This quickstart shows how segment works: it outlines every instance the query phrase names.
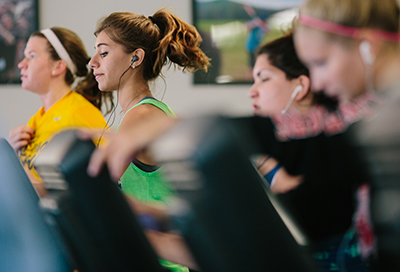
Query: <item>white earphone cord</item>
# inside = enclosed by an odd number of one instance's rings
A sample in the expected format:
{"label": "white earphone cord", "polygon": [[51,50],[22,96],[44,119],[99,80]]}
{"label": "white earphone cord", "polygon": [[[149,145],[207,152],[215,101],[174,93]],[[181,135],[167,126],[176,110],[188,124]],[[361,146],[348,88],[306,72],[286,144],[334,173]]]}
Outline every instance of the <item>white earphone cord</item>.
{"label": "white earphone cord", "polygon": [[301,91],[301,89],[296,88],[293,92],[286,106],[281,112],[281,114],[285,114],[287,110],[288,110],[294,99],[299,91]]}

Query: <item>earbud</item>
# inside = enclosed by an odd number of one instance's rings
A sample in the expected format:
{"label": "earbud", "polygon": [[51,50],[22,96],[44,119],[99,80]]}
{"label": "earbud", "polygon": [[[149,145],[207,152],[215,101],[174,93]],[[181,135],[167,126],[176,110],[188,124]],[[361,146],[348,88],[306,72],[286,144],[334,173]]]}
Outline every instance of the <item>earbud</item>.
{"label": "earbud", "polygon": [[303,90],[303,87],[300,85],[298,85],[294,90],[285,108],[280,112],[283,114],[287,113],[286,112],[289,108],[294,99],[299,92]]}
{"label": "earbud", "polygon": [[138,60],[138,57],[137,56],[133,56],[131,64],[135,63],[134,62]]}
{"label": "earbud", "polygon": [[294,90],[292,94],[293,99],[299,92],[303,90],[303,87],[300,85],[298,85]]}
{"label": "earbud", "polygon": [[131,66],[134,70],[136,66],[134,65],[134,61],[135,63],[138,59],[138,57],[136,56],[134,56],[132,57]]}
{"label": "earbud", "polygon": [[367,40],[366,42],[365,40],[361,42],[359,46],[359,49],[361,57],[365,65],[369,65],[373,64],[375,58],[372,56],[371,51],[371,45]]}

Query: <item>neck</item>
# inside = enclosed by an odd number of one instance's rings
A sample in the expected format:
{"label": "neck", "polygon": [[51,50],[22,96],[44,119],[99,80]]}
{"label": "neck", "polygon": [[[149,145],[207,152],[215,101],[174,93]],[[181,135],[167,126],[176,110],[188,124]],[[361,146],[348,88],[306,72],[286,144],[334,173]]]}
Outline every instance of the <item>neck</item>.
{"label": "neck", "polygon": [[123,112],[126,113],[130,106],[134,105],[140,101],[140,100],[146,96],[151,96],[151,91],[150,93],[148,81],[147,81],[141,76],[140,67],[135,68],[137,69],[131,69],[126,72],[120,79],[119,89],[117,92],[118,100]]}
{"label": "neck", "polygon": [[300,101],[295,101],[295,103],[293,105],[301,115],[307,115],[313,104],[313,95],[310,90],[307,95]]}
{"label": "neck", "polygon": [[70,90],[70,86],[66,84],[61,84],[63,85],[50,86],[48,90],[48,91],[43,94],[39,95],[42,102],[44,109],[45,112],[59,100],[65,96]]}
{"label": "neck", "polygon": [[135,85],[128,88],[126,87],[120,90],[118,94],[121,107],[123,112],[126,113],[127,110],[132,106],[136,104],[142,99],[147,96],[151,96],[151,93],[147,83],[148,82],[140,84],[135,84]]}

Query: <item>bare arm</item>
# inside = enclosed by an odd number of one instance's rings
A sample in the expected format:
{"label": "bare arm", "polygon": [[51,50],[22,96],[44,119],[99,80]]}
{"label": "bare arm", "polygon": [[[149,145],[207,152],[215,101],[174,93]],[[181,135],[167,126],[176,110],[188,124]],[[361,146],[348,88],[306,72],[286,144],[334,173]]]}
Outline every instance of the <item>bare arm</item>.
{"label": "bare arm", "polygon": [[[271,191],[275,193],[285,193],[295,188],[301,184],[303,180],[303,176],[299,175],[297,176],[291,175],[283,168],[285,167],[280,167],[275,174],[274,181],[271,185]],[[267,156],[263,156],[257,164],[257,168],[262,175],[264,176],[272,170],[278,165],[278,161],[271,157]]]}
{"label": "bare arm", "polygon": [[[124,117],[119,127],[117,134],[121,133],[125,133],[125,130],[129,132],[132,127],[136,127],[138,125],[144,120],[149,118],[153,118],[159,120],[158,122],[160,123],[164,121],[164,119],[168,119],[167,115],[163,111],[156,107],[150,104],[143,104],[145,105],[140,105],[127,112]],[[134,158],[146,164],[151,165],[156,165],[156,162],[152,159],[151,155],[147,151],[146,147],[145,147],[137,153]],[[147,128],[143,128],[143,133],[147,133],[144,130],[150,129],[148,126]],[[155,124],[156,126],[159,124]]]}
{"label": "bare arm", "polygon": [[177,119],[156,115],[158,116],[147,116],[143,118],[133,126],[128,126],[121,130],[112,137],[108,146],[104,148],[98,148],[92,155],[88,169],[88,173],[93,176],[98,175],[103,165],[107,164],[111,176],[117,181],[135,157],[135,156],[152,142],[175,125],[178,122]]}

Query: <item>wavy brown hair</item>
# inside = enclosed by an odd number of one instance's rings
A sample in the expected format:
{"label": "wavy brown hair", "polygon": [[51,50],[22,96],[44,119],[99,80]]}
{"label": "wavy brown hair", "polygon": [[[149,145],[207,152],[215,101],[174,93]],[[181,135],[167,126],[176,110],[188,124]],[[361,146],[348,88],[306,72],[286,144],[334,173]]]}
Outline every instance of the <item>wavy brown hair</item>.
{"label": "wavy brown hair", "polygon": [[193,72],[199,69],[207,70],[210,64],[210,60],[199,47],[202,39],[196,28],[164,9],[160,9],[153,15],[148,17],[128,12],[115,12],[104,18],[98,24],[95,33],[96,36],[103,31],[115,42],[124,46],[126,52],[130,53],[139,48],[143,49],[145,53],[143,64],[143,78],[146,80],[153,80],[159,76],[164,65],[173,63],[186,70]]}

